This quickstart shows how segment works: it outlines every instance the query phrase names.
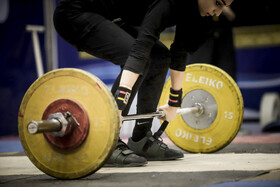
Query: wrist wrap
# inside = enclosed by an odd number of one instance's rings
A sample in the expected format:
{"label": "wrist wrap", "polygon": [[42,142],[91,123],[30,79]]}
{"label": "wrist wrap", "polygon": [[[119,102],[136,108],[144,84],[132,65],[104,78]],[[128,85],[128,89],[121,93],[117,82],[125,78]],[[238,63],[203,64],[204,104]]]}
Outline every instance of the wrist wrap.
{"label": "wrist wrap", "polygon": [[131,94],[131,89],[127,88],[128,87],[119,86],[119,87],[116,92],[115,95],[115,97],[118,107],[119,110],[124,110],[127,105],[128,102]]}
{"label": "wrist wrap", "polygon": [[169,98],[168,105],[174,107],[181,107],[182,99],[182,89],[181,89],[177,91],[178,90],[172,90],[174,89],[170,88],[170,93]]}

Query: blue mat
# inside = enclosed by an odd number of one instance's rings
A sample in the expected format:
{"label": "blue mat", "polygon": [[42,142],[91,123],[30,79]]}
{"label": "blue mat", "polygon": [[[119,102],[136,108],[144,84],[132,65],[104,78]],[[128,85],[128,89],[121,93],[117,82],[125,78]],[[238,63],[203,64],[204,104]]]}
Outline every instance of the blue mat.
{"label": "blue mat", "polygon": [[0,141],[0,152],[22,152],[24,151],[22,146],[20,142],[21,141],[14,140],[12,141]]}

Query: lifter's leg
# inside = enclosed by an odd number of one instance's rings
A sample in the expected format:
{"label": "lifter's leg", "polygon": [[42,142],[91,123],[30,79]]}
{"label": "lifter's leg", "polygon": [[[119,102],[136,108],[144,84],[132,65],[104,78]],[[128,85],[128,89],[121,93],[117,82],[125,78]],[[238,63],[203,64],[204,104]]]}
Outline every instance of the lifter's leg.
{"label": "lifter's leg", "polygon": [[[158,104],[165,81],[168,70],[170,63],[170,58],[168,49],[161,43],[157,42],[152,51],[151,58],[151,63],[149,71],[142,84],[138,92],[137,109],[137,113],[139,114],[155,112],[157,109]],[[133,136],[129,139],[128,144],[129,148],[138,154],[143,156],[149,160],[171,160],[181,158],[184,156],[180,151],[169,149],[167,145],[151,136],[151,128],[153,119],[140,119],[142,120],[137,120],[133,132]]]}
{"label": "lifter's leg", "polygon": [[[137,114],[142,114],[154,112],[156,111],[161,94],[169,67],[170,63],[170,55],[169,51],[161,42],[157,42],[152,50],[151,57],[151,63],[150,68],[147,75],[144,80],[138,92],[137,105]],[[153,119],[139,119],[141,120],[136,120],[136,124],[134,129],[132,138],[137,141],[145,137],[147,132],[151,129]]]}
{"label": "lifter's leg", "polygon": [[[88,35],[79,46],[80,50],[82,50],[97,57],[110,61],[117,65],[124,66],[134,40],[132,36],[116,25],[105,19],[96,26]],[[106,164],[108,166],[139,166],[147,164],[147,160],[143,157],[136,155],[133,151],[129,150],[126,144],[120,140],[119,140],[116,148],[112,155],[109,159]],[[113,95],[119,86],[119,82],[121,75],[119,75],[113,86],[112,91]],[[135,94],[134,91],[131,98],[130,96],[130,103]],[[143,82],[139,78],[136,82]]]}

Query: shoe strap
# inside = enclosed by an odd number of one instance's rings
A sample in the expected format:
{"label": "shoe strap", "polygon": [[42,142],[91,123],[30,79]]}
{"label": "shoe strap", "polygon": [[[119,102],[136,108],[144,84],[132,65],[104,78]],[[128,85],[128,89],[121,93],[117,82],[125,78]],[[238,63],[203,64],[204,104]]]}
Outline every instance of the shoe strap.
{"label": "shoe strap", "polygon": [[114,162],[118,164],[123,164],[124,161],[127,156],[134,153],[133,151],[128,149],[124,150],[120,149],[121,148],[116,148],[112,155],[111,154],[111,158],[113,158]]}
{"label": "shoe strap", "polygon": [[134,153],[132,150],[128,149],[127,150],[123,150],[121,153],[126,156]]}
{"label": "shoe strap", "polygon": [[[127,143],[126,145],[120,138],[117,144],[115,153],[116,151],[118,154],[119,155],[121,153],[126,156],[127,155],[134,153],[132,150],[130,150],[128,146],[127,147]],[[117,151],[118,150],[120,151]]]}
{"label": "shoe strap", "polygon": [[155,132],[153,136],[156,138],[154,139],[158,139],[162,134],[165,130],[169,123],[169,122],[165,120],[161,125],[157,132]]}
{"label": "shoe strap", "polygon": [[155,143],[159,145],[161,149],[165,149],[164,150],[169,147],[163,142],[159,140],[153,136],[151,136],[151,135],[147,133],[148,138],[147,141],[143,147],[143,151],[146,152],[147,152],[150,147]]}

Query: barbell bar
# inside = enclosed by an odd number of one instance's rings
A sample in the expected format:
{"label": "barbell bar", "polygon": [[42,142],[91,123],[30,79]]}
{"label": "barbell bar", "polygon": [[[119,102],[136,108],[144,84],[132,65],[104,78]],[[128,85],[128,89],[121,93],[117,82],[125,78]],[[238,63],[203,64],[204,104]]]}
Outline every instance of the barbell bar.
{"label": "barbell bar", "polygon": [[[33,120],[28,123],[27,128],[29,133],[32,134],[42,133],[49,132],[58,132],[62,130],[62,127],[69,124],[67,121],[66,117],[62,114],[60,113],[56,113],[58,114],[52,114],[49,118],[48,120],[44,120],[36,121]],[[145,114],[138,114],[123,116],[122,119],[123,121],[127,121],[141,119],[145,119],[152,118],[156,117],[161,118],[165,116],[165,112],[163,111],[157,111],[157,112]],[[181,114],[194,113],[199,113],[202,109],[201,107],[197,106],[193,107],[185,108],[181,109],[177,109],[176,114],[183,115]],[[76,123],[77,125],[78,123],[74,116],[72,117]],[[67,112],[68,114],[69,116],[69,112]]]}

